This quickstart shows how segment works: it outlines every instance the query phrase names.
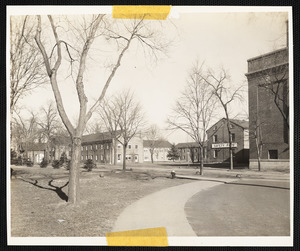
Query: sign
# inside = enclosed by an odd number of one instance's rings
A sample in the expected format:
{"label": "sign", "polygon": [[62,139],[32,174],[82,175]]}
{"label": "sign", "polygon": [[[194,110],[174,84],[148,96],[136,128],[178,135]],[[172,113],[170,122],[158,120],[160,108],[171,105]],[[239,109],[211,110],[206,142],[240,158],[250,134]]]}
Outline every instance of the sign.
{"label": "sign", "polygon": [[[229,143],[219,143],[217,144],[212,144],[212,148],[229,148]],[[231,147],[233,148],[237,147],[237,143],[231,143]]]}

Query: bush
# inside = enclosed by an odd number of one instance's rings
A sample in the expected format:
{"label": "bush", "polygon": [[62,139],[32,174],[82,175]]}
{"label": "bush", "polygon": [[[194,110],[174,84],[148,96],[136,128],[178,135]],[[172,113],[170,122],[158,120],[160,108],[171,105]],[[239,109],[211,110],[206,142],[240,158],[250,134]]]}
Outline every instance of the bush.
{"label": "bush", "polygon": [[88,170],[86,171],[91,171],[92,169],[96,167],[96,165],[93,161],[92,159],[88,159],[85,163],[85,164],[83,168]]}
{"label": "bush", "polygon": [[57,169],[61,167],[62,166],[60,161],[58,160],[54,160],[52,163],[52,167],[55,169]]}
{"label": "bush", "polygon": [[29,158],[26,162],[26,166],[28,167],[32,167],[33,165],[33,163]]}
{"label": "bush", "polygon": [[20,155],[17,159],[16,165],[20,166],[24,164],[22,163],[25,163],[23,160],[21,156]]}
{"label": "bush", "polygon": [[66,169],[69,170],[70,170],[70,166],[71,160],[66,160]]}
{"label": "bush", "polygon": [[41,163],[40,164],[41,169],[42,168],[46,168],[48,165],[49,164],[47,160],[46,161],[44,157]]}
{"label": "bush", "polygon": [[60,160],[60,165],[63,166],[63,164],[67,162],[68,158],[67,160],[67,156],[65,152],[64,151],[61,155],[60,159],[59,162]]}

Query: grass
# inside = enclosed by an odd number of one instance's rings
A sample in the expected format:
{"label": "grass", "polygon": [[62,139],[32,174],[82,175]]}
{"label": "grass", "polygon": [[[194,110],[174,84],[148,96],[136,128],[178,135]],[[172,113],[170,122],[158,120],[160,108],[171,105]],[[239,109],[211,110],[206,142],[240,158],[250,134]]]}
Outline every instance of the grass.
{"label": "grass", "polygon": [[67,194],[68,171],[64,169],[54,169],[50,167],[45,168],[33,167],[13,167],[16,178],[11,179],[11,236],[16,237],[79,236],[85,237],[90,236],[105,236],[106,233],[111,231],[118,216],[127,206],[146,195],[165,188],[190,182],[189,180],[174,179],[170,179],[170,174],[168,170],[163,171],[147,170],[149,171],[136,170],[128,172],[105,170],[95,170],[91,172],[82,171],[80,178],[80,202],[75,206],[70,205],[65,201]]}

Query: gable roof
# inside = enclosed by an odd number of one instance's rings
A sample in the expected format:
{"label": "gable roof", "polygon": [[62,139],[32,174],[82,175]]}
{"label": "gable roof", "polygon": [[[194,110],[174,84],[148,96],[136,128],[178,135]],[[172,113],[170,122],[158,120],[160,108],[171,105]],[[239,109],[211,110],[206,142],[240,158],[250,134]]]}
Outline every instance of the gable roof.
{"label": "gable roof", "polygon": [[[185,142],[183,143],[179,143],[175,146],[178,148],[200,148],[200,144],[195,142]],[[207,142],[205,142],[204,145],[205,147],[207,144]]]}
{"label": "gable roof", "polygon": [[[244,129],[249,129],[249,121],[244,120],[230,119],[229,120],[230,122]],[[219,123],[222,121],[226,120],[226,118],[222,118],[209,128],[207,131],[209,131]]]}
{"label": "gable roof", "polygon": [[25,150],[26,148],[28,152],[29,151],[45,151],[46,149],[46,143],[40,143],[28,142],[26,146],[25,143],[22,143],[21,145],[21,149]]}
{"label": "gable roof", "polygon": [[98,142],[107,141],[111,141],[113,137],[112,136],[111,132],[104,132],[102,133],[98,133],[94,134],[84,135],[82,137],[82,143],[87,143]]}
{"label": "gable roof", "polygon": [[157,148],[171,148],[172,144],[169,142],[165,140],[143,140],[143,146],[146,147],[150,148],[151,147],[154,145]]}

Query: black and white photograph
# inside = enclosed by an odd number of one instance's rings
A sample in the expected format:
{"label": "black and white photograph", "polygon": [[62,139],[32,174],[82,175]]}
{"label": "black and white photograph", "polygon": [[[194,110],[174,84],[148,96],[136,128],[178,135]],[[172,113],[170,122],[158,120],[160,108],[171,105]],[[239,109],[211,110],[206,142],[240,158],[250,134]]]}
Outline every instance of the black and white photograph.
{"label": "black and white photograph", "polygon": [[[7,6],[7,134],[7,223],[8,245],[109,245],[108,234],[135,230],[164,229],[168,246],[293,246],[293,167],[293,46],[292,7],[158,6],[20,6]],[[118,245],[127,245],[121,241]]]}

